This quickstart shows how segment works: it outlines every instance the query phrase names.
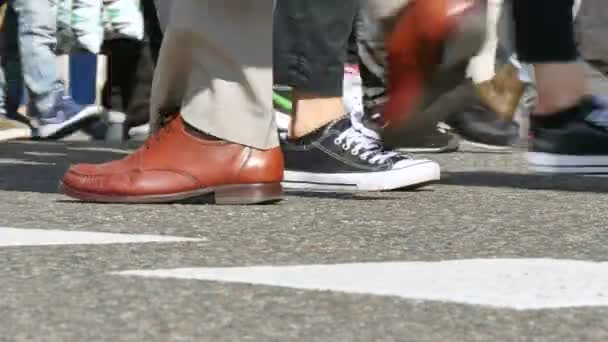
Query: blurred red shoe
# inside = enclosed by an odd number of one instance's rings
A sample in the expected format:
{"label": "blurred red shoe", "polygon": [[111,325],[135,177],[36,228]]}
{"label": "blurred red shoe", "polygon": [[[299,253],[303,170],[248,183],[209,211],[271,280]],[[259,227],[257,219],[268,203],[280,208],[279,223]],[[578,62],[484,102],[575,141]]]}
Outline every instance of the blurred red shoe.
{"label": "blurred red shoe", "polygon": [[438,118],[426,118],[422,115],[415,115],[426,109],[440,96],[460,84],[464,80],[468,62],[480,49],[485,38],[486,16],[486,0],[412,0],[399,14],[386,38],[388,70],[389,100],[384,109],[384,118],[386,125],[383,134],[386,144],[401,138],[406,134],[437,123],[428,121]]}

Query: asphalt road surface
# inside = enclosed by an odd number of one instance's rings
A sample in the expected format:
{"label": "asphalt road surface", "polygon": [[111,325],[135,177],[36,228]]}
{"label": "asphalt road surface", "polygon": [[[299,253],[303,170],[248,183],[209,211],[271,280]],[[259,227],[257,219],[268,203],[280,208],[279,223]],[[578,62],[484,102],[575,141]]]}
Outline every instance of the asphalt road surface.
{"label": "asphalt road surface", "polygon": [[545,177],[527,174],[522,153],[485,153],[475,150],[431,156],[442,164],[444,175],[441,183],[423,191],[358,194],[291,194],[281,204],[262,206],[156,205],[102,205],[74,202],[56,192],[58,180],[70,162],[96,162],[118,158],[128,152],[130,146],[108,146],[91,143],[47,143],[23,142],[0,144],[0,341],[580,341],[608,341],[608,263],[608,235],[606,231],[608,179],[587,177]]}

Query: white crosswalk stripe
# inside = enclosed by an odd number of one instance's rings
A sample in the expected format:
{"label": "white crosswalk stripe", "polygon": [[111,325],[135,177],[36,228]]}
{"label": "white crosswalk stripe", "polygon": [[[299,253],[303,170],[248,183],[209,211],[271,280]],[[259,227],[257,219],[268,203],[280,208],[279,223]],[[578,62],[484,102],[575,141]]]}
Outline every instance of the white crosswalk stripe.
{"label": "white crosswalk stripe", "polygon": [[0,227],[0,247],[35,246],[64,245],[88,245],[111,244],[148,243],[193,242],[200,241],[203,239],[198,239],[181,237],[152,235],[126,234],[102,233],[98,232],[78,231],[53,230],[39,229],[27,229],[4,227]]}
{"label": "white crosswalk stripe", "polygon": [[193,268],[154,270],[134,270],[117,273],[125,276],[188,279],[263,285],[313,290],[331,291],[386,296],[396,296],[408,299],[447,302],[522,310],[549,309],[572,307],[608,306],[608,263],[568,260],[540,259],[472,259],[435,262],[400,262],[320,265],[272,266],[228,268]]}

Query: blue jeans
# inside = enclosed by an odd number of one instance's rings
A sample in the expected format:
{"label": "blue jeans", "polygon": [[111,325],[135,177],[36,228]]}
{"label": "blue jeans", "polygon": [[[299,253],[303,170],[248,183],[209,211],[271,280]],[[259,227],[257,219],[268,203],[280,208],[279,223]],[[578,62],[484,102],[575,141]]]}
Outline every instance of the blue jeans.
{"label": "blue jeans", "polygon": [[[7,96],[12,97],[17,96],[21,88],[19,82],[22,78],[28,91],[30,100],[30,112],[34,117],[44,116],[50,112],[59,94],[64,92],[64,86],[58,78],[55,50],[56,42],[56,24],[50,0],[9,0],[9,9],[6,14],[3,32],[2,61],[3,67],[0,71],[0,111],[5,112],[13,110],[11,102],[18,102],[19,99],[12,99],[5,103]],[[13,94],[6,94],[7,87]],[[20,70],[21,75],[17,74]]]}

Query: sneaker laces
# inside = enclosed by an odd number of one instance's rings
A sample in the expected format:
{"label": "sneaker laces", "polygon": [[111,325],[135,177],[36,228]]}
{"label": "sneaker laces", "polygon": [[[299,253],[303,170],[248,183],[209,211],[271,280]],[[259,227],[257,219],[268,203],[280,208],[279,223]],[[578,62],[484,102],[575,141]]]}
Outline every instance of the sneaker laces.
{"label": "sneaker laces", "polygon": [[75,100],[74,100],[72,96],[66,94],[62,94],[61,96],[60,94],[60,98],[62,102],[71,105],[78,105]]}
{"label": "sneaker laces", "polygon": [[375,140],[380,141],[381,139],[380,135],[375,131],[365,126],[363,122],[364,113],[362,109],[361,111],[353,111],[350,116],[351,125],[358,131],[371,139]]}
{"label": "sneaker laces", "polygon": [[[51,113],[54,111],[59,110],[64,111],[66,107],[67,108],[77,108],[81,107],[70,95],[66,94],[61,94],[57,96],[56,101],[50,111]],[[67,119],[69,119],[74,113],[68,110],[68,111],[64,113],[68,114],[66,118]]]}
{"label": "sneaker laces", "polygon": [[362,160],[371,163],[383,164],[393,158],[402,156],[400,153],[392,151],[387,151],[379,140],[371,138],[367,136],[353,127],[350,127],[339,135],[334,141],[335,145],[340,145],[345,151],[349,151],[354,156],[358,156]]}

